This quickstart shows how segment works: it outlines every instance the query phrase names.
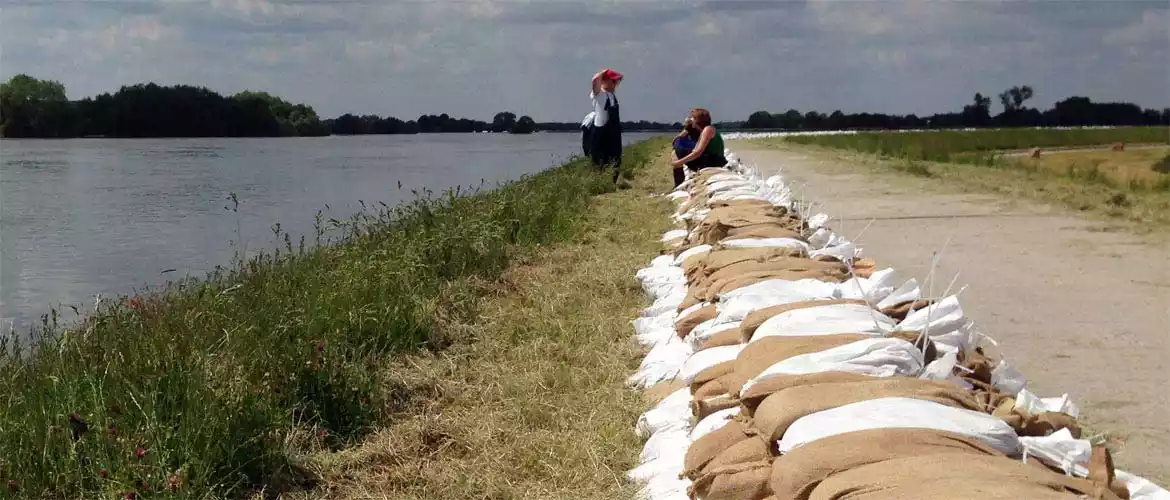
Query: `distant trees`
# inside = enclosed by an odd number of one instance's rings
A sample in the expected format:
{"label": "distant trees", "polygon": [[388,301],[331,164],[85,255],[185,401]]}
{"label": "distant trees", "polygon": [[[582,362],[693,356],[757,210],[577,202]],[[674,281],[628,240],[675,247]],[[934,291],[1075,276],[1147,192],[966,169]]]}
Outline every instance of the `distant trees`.
{"label": "distant trees", "polygon": [[530,116],[522,116],[514,125],[509,129],[510,133],[517,134],[532,134],[536,129],[536,123]]}
{"label": "distant trees", "polygon": [[[991,98],[980,93],[975,93],[971,104],[964,105],[960,112],[941,113],[921,118],[915,115],[893,115],[864,113],[846,114],[836,111],[827,117],[820,113],[810,112],[802,115],[794,109],[779,115],[763,111],[753,112],[741,126],[750,129],[822,130],[857,129],[890,129],[929,128],[1085,126],[1111,126],[1170,125],[1170,109],[1143,109],[1132,103],[1095,103],[1085,97],[1071,97],[1058,102],[1046,112],[1024,106],[1034,95],[1034,90],[1028,85],[1011,87],[998,95],[1004,110],[998,115],[991,115]],[[730,123],[723,126],[736,126],[741,124]]]}

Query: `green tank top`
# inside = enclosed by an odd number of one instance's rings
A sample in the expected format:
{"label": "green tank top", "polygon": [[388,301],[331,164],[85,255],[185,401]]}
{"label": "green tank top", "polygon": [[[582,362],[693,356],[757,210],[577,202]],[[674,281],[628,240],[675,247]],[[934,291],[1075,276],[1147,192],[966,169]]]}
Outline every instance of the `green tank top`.
{"label": "green tank top", "polygon": [[710,154],[719,157],[723,156],[725,149],[724,142],[720,134],[717,132],[710,140],[704,150],[704,154]]}

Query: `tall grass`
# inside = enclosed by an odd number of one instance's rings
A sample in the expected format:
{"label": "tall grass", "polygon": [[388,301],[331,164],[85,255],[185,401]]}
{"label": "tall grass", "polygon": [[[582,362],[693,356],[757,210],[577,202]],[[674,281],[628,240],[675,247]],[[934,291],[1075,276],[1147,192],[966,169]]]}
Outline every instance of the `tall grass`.
{"label": "tall grass", "polygon": [[1106,145],[1121,141],[1128,143],[1170,143],[1170,127],[1123,127],[1106,129],[1003,129],[968,131],[890,132],[865,132],[854,134],[791,136],[785,139],[791,142],[846,149],[915,161],[950,162],[992,165],[998,160],[1000,151],[1025,149],[1035,147],[1060,147]]}
{"label": "tall grass", "polygon": [[[463,196],[456,191],[433,197],[429,192],[399,207],[376,206],[345,221],[333,221],[343,235],[336,244],[307,246],[284,235],[284,248],[266,252],[203,279],[177,282],[146,296],[126,297],[102,306],[77,326],[61,326],[52,313],[33,334],[34,346],[8,339],[0,353],[0,497],[92,498],[121,496],[185,498],[237,497],[254,491],[279,492],[311,479],[294,464],[295,448],[307,439],[336,448],[353,442],[385,420],[396,403],[378,368],[394,353],[442,344],[439,317],[452,312],[470,314],[460,282],[498,277],[519,250],[573,237],[592,196],[614,189],[609,177],[578,161],[507,184],[493,191]],[[655,140],[628,148],[625,160],[626,171],[639,169],[665,143]]]}

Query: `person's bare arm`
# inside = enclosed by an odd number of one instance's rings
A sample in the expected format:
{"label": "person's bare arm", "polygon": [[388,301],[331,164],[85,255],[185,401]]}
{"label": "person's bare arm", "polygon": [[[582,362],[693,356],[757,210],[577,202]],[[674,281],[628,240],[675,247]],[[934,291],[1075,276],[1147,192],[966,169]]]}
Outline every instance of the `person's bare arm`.
{"label": "person's bare arm", "polygon": [[714,127],[708,126],[703,129],[697,142],[696,146],[692,152],[686,156],[673,162],[672,165],[677,167],[693,161],[701,156],[709,142],[714,137],[715,131]]}
{"label": "person's bare arm", "polygon": [[596,94],[600,92],[601,81],[604,71],[600,71],[594,75],[591,82],[592,93]]}

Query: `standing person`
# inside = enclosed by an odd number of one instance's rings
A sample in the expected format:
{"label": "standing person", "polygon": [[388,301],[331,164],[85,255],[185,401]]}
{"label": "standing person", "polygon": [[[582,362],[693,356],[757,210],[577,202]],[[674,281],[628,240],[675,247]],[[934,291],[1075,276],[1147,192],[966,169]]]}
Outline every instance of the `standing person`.
{"label": "standing person", "polygon": [[624,78],[622,74],[610,68],[593,75],[591,97],[594,107],[594,117],[589,154],[594,164],[603,169],[612,165],[614,171],[613,178],[615,185],[619,179],[622,149],[620,106],[614,92]]}
{"label": "standing person", "polygon": [[716,129],[712,124],[712,119],[708,110],[701,108],[694,108],[689,116],[694,127],[700,131],[698,140],[693,150],[688,154],[671,162],[672,168],[679,169],[685,166],[695,172],[705,168],[726,166],[728,162],[724,155],[725,148],[723,139]]}

